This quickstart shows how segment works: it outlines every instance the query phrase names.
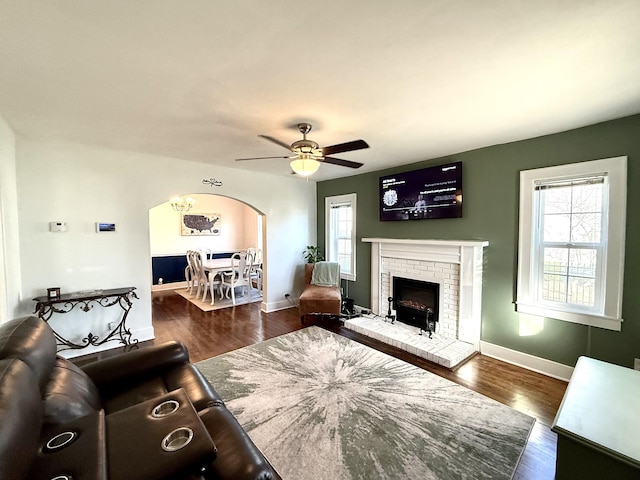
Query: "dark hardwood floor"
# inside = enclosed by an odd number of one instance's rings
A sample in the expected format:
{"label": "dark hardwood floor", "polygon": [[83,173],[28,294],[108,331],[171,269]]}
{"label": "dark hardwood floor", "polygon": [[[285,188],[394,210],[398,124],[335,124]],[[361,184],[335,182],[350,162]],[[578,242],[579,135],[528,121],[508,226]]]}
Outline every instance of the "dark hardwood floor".
{"label": "dark hardwood floor", "polygon": [[[322,324],[323,327],[418,366],[527,414],[537,419],[513,479],[550,480],[555,477],[556,435],[549,429],[565,392],[567,383],[482,355],[477,355],[454,371],[445,368],[334,324]],[[189,347],[191,361],[195,362],[303,328],[300,321],[297,307],[267,314],[260,311],[258,303],[233,307],[210,312],[204,312],[172,291],[153,293],[153,324],[156,336],[155,343],[178,338]]]}

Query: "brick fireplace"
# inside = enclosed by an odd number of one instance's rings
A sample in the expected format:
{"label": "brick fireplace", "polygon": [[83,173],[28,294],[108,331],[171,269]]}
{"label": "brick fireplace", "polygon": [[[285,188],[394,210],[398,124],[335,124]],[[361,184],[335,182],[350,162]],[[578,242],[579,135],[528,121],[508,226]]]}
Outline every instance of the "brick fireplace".
{"label": "brick fireplace", "polygon": [[[394,277],[399,277],[439,284],[439,319],[437,333],[430,345],[427,341],[427,349],[442,351],[448,344],[454,353],[447,358],[434,357],[433,353],[422,355],[441,364],[451,367],[465,359],[460,357],[479,351],[480,339],[483,257],[483,250],[489,243],[484,241],[430,240],[418,240],[375,238],[363,238],[363,242],[371,243],[371,308],[374,314],[384,317],[388,310],[388,298],[393,296],[392,288]],[[418,347],[410,346],[406,349],[410,351]],[[389,343],[399,344],[398,340],[393,340]],[[384,330],[388,330],[389,326],[383,326]]]}

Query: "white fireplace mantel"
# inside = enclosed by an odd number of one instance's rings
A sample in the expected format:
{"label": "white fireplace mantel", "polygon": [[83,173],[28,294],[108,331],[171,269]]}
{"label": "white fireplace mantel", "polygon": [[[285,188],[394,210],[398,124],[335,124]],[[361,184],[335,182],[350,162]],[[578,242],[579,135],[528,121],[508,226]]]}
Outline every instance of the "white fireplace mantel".
{"label": "white fireplace mantel", "polygon": [[372,243],[371,260],[371,306],[374,313],[378,314],[385,309],[387,292],[382,292],[382,276],[392,274],[383,270],[384,260],[389,258],[406,260],[408,264],[423,262],[434,262],[440,265],[455,265],[455,269],[459,274],[459,286],[454,296],[458,298],[458,332],[457,339],[471,343],[478,349],[480,342],[481,305],[482,293],[483,248],[489,245],[487,241],[471,240],[439,240],[376,238],[363,238],[362,242]]}
{"label": "white fireplace mantel", "polygon": [[[477,249],[481,250],[488,245],[488,241],[464,240],[439,240],[405,239],[377,238],[363,238],[362,242],[372,243],[372,248],[378,249],[381,256],[392,256],[397,258],[420,259],[435,261],[442,261],[446,263],[462,263],[464,254],[475,251]],[[374,254],[372,250],[372,259]]]}
{"label": "white fireplace mantel", "polygon": [[407,239],[385,238],[363,238],[361,241],[371,243],[387,243],[410,244],[432,245],[445,246],[459,246],[484,247],[488,245],[488,241],[476,240],[448,240],[426,239]]}

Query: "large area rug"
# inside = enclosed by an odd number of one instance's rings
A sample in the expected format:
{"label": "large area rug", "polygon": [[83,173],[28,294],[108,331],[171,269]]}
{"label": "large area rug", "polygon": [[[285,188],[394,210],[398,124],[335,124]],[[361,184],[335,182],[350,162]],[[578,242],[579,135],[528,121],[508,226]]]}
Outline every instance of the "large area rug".
{"label": "large area rug", "polygon": [[463,387],[398,359],[317,327],[307,328],[197,363],[197,367],[212,383],[251,438],[285,479],[510,479],[528,438],[535,419]]}
{"label": "large area rug", "polygon": [[[174,290],[175,292],[202,310],[206,312],[234,306],[231,299],[221,298],[216,290],[214,305],[211,305],[211,298],[208,294],[206,301],[201,301],[202,295],[197,299],[194,294],[189,294],[187,289],[183,288]],[[254,288],[249,290],[251,290],[249,297],[238,289],[236,299],[236,305],[240,305],[249,303],[253,303],[262,301],[262,296],[260,291]]]}

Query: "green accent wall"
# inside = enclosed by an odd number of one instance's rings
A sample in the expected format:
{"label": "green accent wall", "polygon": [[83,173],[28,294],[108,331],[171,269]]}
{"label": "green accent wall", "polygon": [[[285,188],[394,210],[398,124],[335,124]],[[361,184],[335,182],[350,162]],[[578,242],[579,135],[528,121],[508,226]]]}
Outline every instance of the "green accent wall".
{"label": "green accent wall", "polygon": [[[493,146],[412,164],[334,180],[318,182],[318,244],[324,252],[324,197],[349,193],[357,193],[357,281],[348,283],[348,293],[357,305],[370,307],[370,267],[371,245],[360,240],[365,237],[460,240],[487,240],[490,246],[485,247],[482,310],[482,340],[511,349],[572,366],[582,354],[632,368],[634,357],[640,357],[640,217],[638,210],[640,202],[640,114],[565,132],[506,144]],[[551,319],[540,319],[539,331],[532,335],[520,335],[521,318],[514,307],[517,273],[518,218],[519,196],[519,172],[523,170],[606,158],[628,156],[628,179],[626,241],[622,332],[617,332]],[[378,210],[378,176],[461,160],[463,164],[463,217],[456,219],[437,219],[401,222],[380,222]]]}

